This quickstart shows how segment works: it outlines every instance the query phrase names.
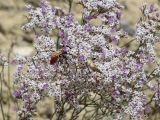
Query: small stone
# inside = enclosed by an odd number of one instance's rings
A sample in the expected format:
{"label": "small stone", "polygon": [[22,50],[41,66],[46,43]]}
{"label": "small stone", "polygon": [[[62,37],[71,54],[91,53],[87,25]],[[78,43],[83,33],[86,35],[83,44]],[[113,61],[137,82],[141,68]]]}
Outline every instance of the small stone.
{"label": "small stone", "polygon": [[18,54],[23,56],[27,56],[31,55],[33,51],[33,47],[29,46],[15,46],[14,51],[15,54]]}
{"label": "small stone", "polygon": [[23,40],[28,43],[32,44],[33,43],[33,39],[30,35],[24,34],[23,36]]}

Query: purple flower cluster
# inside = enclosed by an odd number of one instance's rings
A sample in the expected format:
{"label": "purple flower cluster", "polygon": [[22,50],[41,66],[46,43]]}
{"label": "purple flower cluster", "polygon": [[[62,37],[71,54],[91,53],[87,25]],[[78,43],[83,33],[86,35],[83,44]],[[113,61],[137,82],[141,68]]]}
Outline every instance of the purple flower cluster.
{"label": "purple flower cluster", "polygon": [[[126,35],[120,28],[121,9],[124,8],[115,0],[80,0],[79,3],[84,7],[83,14],[82,23],[80,23],[74,19],[74,14],[68,13],[60,9],[54,8],[46,1],[44,0],[40,2],[40,7],[35,9],[31,5],[27,6],[28,16],[29,22],[23,26],[23,29],[28,31],[35,30],[36,38],[34,45],[36,52],[37,53],[30,57],[24,57],[18,56],[13,60],[17,65],[17,70],[15,74],[15,84],[20,88],[13,94],[18,98],[22,99],[24,103],[23,108],[18,113],[21,119],[30,120],[36,109],[36,104],[45,97],[51,96],[55,97],[56,109],[57,114],[61,109],[63,100],[77,110],[77,112],[81,110],[81,105],[85,105],[79,99],[84,97],[89,99],[92,95],[97,95],[100,100],[96,104],[107,110],[105,114],[111,115],[115,117],[115,119],[123,119],[124,115],[129,115],[134,119],[142,119],[143,116],[149,108],[146,99],[147,99],[147,95],[145,91],[146,87],[156,92],[153,98],[156,104],[160,106],[159,69],[159,62],[156,58],[154,47],[155,43],[159,41],[159,36],[157,35],[159,18],[156,8],[152,6],[150,7],[144,6],[142,9],[143,17],[137,25],[136,37],[139,42],[139,46],[135,52],[128,49],[112,45]],[[149,64],[154,64],[157,66],[149,75],[144,68]],[[90,24],[90,21],[99,17],[102,20],[101,25],[98,26]],[[152,79],[157,79],[153,87]],[[53,37],[53,33],[57,34],[57,38]],[[50,63],[51,59],[54,59],[55,63]]]}

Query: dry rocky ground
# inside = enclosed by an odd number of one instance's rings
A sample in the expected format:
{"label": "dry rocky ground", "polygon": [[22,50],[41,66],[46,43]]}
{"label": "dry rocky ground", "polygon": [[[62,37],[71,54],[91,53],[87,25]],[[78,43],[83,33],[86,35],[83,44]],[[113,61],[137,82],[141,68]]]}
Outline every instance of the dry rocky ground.
{"label": "dry rocky ground", "polygon": [[[27,15],[25,11],[25,5],[26,3],[30,3],[37,7],[38,0],[0,0],[0,48],[7,56],[8,52],[8,51],[12,42],[16,42],[16,43],[12,51],[11,57],[18,53],[25,56],[32,55],[32,54],[34,50],[32,46],[34,37],[35,36],[31,33],[25,33],[25,32],[21,30],[21,27],[27,20],[25,16]],[[149,1],[150,2],[157,2],[157,0],[120,0],[125,6],[124,14],[122,23],[125,30],[132,35],[134,32],[135,25],[138,20],[140,15],[140,11],[139,9],[142,4]],[[46,102],[42,104],[41,102],[39,108],[40,108],[38,113],[41,117],[42,118],[37,118],[37,120],[47,120],[47,116],[48,116],[52,113],[52,109],[53,110],[51,106],[53,106],[51,101],[49,100],[45,100]],[[5,84],[4,83],[3,96],[3,104],[5,108],[5,113],[7,113],[8,105],[8,98],[8,90]],[[68,7],[65,1],[68,1],[66,0],[51,0],[53,5],[57,5],[66,9],[68,8]],[[73,6],[74,15],[75,14],[78,20],[81,16],[81,6],[75,7],[75,3]],[[14,111],[14,104],[11,104],[10,114],[9,116],[10,120],[16,120],[16,114]],[[11,84],[13,81],[12,82],[14,67],[15,66],[11,67],[11,71],[12,71],[10,76],[11,80]],[[2,116],[0,111],[0,120],[2,120]],[[159,51],[159,47],[157,47],[157,51]],[[7,80],[7,75],[5,77]],[[131,25],[131,27],[128,26]]]}

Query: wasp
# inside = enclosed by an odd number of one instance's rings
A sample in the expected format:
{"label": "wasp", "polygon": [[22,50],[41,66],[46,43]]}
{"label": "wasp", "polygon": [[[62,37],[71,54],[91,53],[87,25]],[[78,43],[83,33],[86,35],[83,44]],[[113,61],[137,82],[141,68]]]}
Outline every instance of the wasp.
{"label": "wasp", "polygon": [[59,49],[53,53],[50,60],[50,64],[53,65],[57,62],[59,58],[64,59],[62,58],[67,59],[66,55],[67,53],[67,52],[61,49]]}
{"label": "wasp", "polygon": [[62,49],[60,49],[56,51],[52,54],[50,62],[51,65],[55,64],[60,56],[60,54],[61,56],[63,52]]}
{"label": "wasp", "polygon": [[101,73],[102,72],[98,69],[96,64],[90,59],[87,61],[88,66],[94,71]]}

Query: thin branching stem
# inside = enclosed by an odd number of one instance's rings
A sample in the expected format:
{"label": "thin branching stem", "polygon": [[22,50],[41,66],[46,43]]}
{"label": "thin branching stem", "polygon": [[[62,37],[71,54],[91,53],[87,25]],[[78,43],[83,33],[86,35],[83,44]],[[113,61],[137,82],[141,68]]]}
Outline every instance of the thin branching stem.
{"label": "thin branching stem", "polygon": [[5,116],[3,106],[3,94],[2,96],[3,90],[2,92],[3,88],[3,84],[2,86],[4,78],[4,72],[3,74],[4,70],[4,66],[2,66],[2,70],[0,74],[1,85],[0,94],[0,102],[1,110],[3,118],[3,120],[5,120]]}

